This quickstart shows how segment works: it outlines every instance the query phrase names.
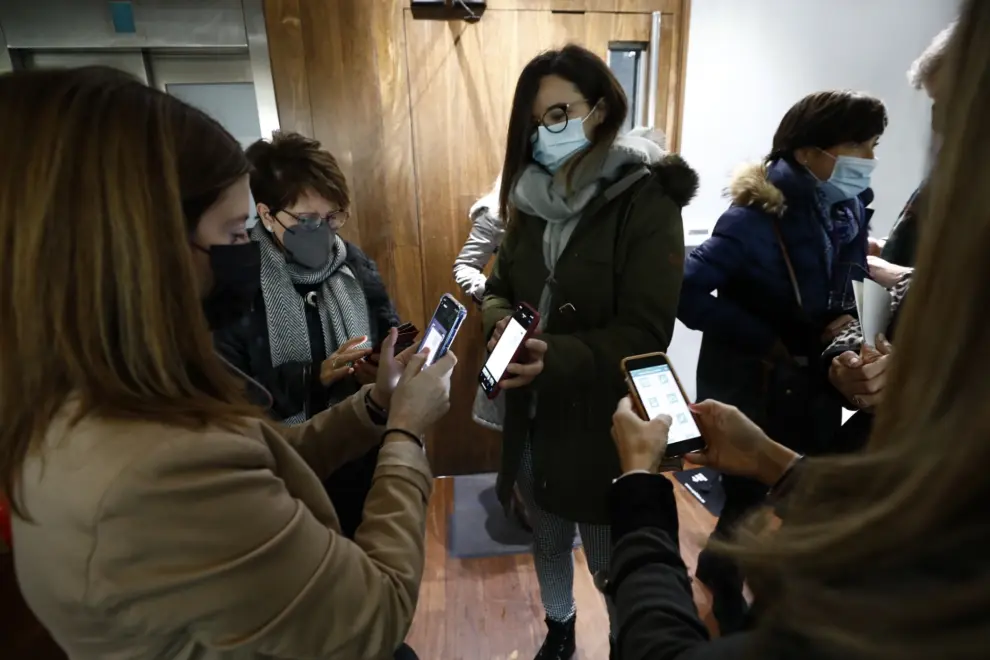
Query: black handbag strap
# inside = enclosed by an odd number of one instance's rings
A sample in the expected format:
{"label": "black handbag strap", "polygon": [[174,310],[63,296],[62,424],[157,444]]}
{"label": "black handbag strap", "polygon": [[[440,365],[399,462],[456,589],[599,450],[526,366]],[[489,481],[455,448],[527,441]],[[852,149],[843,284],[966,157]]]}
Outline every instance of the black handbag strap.
{"label": "black handbag strap", "polygon": [[777,241],[782,253],[785,263],[796,300],[799,308],[803,309],[803,302],[795,270],[787,248],[780,228],[778,218],[773,218],[773,226]]}

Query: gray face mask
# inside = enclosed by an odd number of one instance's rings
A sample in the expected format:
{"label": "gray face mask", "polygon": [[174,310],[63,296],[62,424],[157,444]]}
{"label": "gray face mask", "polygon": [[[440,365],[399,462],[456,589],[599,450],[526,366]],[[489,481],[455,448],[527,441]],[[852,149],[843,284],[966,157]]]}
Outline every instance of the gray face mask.
{"label": "gray face mask", "polygon": [[318,270],[326,265],[330,257],[335,240],[335,233],[325,222],[321,222],[315,227],[308,226],[301,223],[288,228],[279,221],[285,230],[281,241],[287,257],[304,268],[311,270]]}

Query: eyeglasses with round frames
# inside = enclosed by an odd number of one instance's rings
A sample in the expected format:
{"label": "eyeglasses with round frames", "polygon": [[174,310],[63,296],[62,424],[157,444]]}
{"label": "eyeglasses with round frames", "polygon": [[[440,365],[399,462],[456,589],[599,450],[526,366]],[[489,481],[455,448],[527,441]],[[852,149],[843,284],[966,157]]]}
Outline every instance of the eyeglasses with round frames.
{"label": "eyeglasses with round frames", "polygon": [[[572,108],[583,103],[589,105],[588,101],[583,99],[569,103],[562,103],[553,105],[547,109],[541,118],[540,124],[550,132],[555,134],[563,132],[566,128],[571,118],[570,113]],[[588,114],[589,117],[594,108]]]}
{"label": "eyeglasses with round frames", "polygon": [[322,223],[326,223],[329,227],[335,231],[339,230],[345,225],[349,218],[349,212],[343,209],[329,212],[325,217],[314,213],[304,213],[296,214],[282,209],[285,213],[294,219],[301,225],[309,229],[314,229]]}

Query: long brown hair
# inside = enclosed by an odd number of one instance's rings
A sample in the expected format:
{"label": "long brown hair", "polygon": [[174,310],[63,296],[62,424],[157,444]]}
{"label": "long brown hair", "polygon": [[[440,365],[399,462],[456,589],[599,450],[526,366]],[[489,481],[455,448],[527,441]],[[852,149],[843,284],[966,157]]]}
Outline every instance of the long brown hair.
{"label": "long brown hair", "polygon": [[990,630],[990,517],[986,511],[990,495],[990,317],[987,312],[990,288],[990,211],[984,190],[990,175],[990,69],[990,2],[968,0],[945,65],[943,84],[947,96],[942,147],[934,168],[930,203],[920,225],[921,239],[919,262],[896,338],[897,356],[868,448],[859,456],[811,462],[780,530],[771,534],[742,534],[737,551],[760,600],[769,606],[766,625],[798,633],[831,658],[967,660],[986,657]]}
{"label": "long brown hair", "polygon": [[17,72],[0,77],[0,140],[5,154],[0,159],[0,243],[6,251],[0,266],[0,490],[18,513],[24,515],[14,491],[19,471],[31,447],[40,441],[52,419],[70,397],[78,401],[77,417],[89,414],[197,427],[209,423],[232,424],[253,410],[243,401],[242,387],[215,356],[201,306],[188,238],[202,214],[225,189],[249,170],[239,144],[207,115],[122,73],[99,67],[73,70]]}
{"label": "long brown hair", "polygon": [[533,106],[543,78],[550,75],[556,75],[572,83],[582,94],[590,107],[601,101],[606,109],[605,119],[596,128],[589,148],[568,165],[572,168],[589,153],[604,144],[610,144],[614,141],[626,118],[628,111],[628,100],[622,87],[605,62],[593,52],[575,44],[569,44],[561,49],[543,52],[528,63],[520,74],[515,90],[507,133],[505,155],[501,178],[503,183],[500,193],[500,216],[507,223],[511,223],[510,194],[518,176],[532,159],[531,137],[535,128],[532,116]]}

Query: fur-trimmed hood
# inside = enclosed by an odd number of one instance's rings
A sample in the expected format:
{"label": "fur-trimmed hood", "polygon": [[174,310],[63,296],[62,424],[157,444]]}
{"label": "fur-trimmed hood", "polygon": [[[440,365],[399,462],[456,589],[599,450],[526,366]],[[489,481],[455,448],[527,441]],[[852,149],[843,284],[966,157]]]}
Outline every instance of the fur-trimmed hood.
{"label": "fur-trimmed hood", "polygon": [[666,153],[661,160],[651,166],[651,170],[663,187],[668,196],[680,207],[687,206],[697,193],[699,182],[699,177],[696,171],[688,165],[680,155],[673,153]]}
{"label": "fur-trimmed hood", "polygon": [[786,209],[786,199],[783,191],[770,181],[770,171],[768,165],[764,163],[746,163],[737,167],[725,192],[726,196],[730,198],[733,204],[743,207],[756,207],[770,214],[777,216],[782,216]]}
{"label": "fur-trimmed hood", "polygon": [[691,168],[681,156],[668,152],[666,148],[666,136],[662,131],[648,128],[636,128],[616,140],[613,148],[645,151],[650,154],[650,169],[660,182],[671,199],[680,207],[686,206],[696,195],[699,184],[698,174]]}
{"label": "fur-trimmed hood", "polygon": [[[781,218],[790,209],[802,208],[813,203],[816,198],[817,185],[815,179],[808,171],[794,166],[786,160],[782,159],[769,164],[759,163],[750,163],[739,166],[735,171],[726,192],[735,206],[753,208]],[[854,199],[843,202],[851,209],[870,206],[875,196],[871,188],[867,188]]]}

